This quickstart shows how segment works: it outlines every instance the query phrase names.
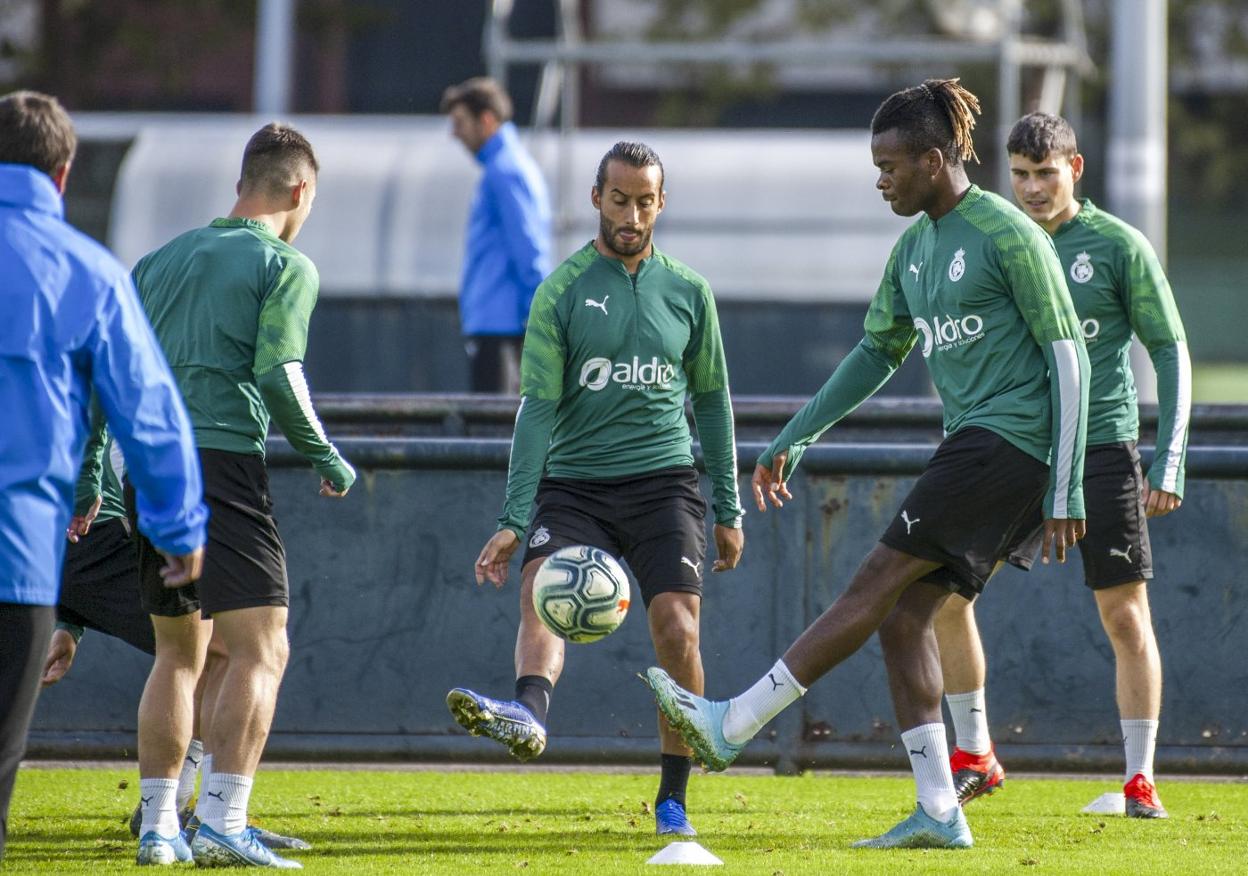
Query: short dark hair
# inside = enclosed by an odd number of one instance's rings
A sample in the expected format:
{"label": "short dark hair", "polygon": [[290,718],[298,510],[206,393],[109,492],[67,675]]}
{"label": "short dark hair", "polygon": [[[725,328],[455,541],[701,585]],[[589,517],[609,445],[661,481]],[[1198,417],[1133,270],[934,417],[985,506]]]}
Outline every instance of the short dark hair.
{"label": "short dark hair", "polygon": [[958,78],[925,80],[921,85],[894,93],[881,104],[872,119],[871,132],[875,135],[898,128],[910,153],[915,156],[934,148],[939,149],[948,161],[955,164],[971,159],[978,161],[971,134],[976,122],[974,115],[981,112],[978,98],[961,85]]}
{"label": "short dark hair", "polygon": [[1039,112],[1034,112],[1020,118],[1011,129],[1007,142],[1007,153],[1021,155],[1037,163],[1043,162],[1049,155],[1059,155],[1071,160],[1078,152],[1076,135],[1069,122],[1057,115]]}
{"label": "short dark hair", "polygon": [[0,163],[6,163],[30,165],[51,176],[71,162],[76,151],[77,140],[73,125],[67,113],[55,97],[37,92],[24,90],[10,93],[0,97]]}
{"label": "short dark hair", "polygon": [[242,192],[278,195],[295,184],[309,167],[314,177],[319,171],[319,165],[312,147],[306,137],[292,127],[274,122],[263,127],[250,138],[244,151],[240,178]]}
{"label": "short dark hair", "polygon": [[637,168],[657,166],[660,174],[659,187],[662,191],[664,179],[664,171],[662,163],[656,152],[646,144],[638,142],[620,141],[613,145],[609,151],[605,154],[599,164],[596,177],[595,188],[601,191],[605,183],[608,165],[610,161],[620,161]]}
{"label": "short dark hair", "polygon": [[507,93],[497,81],[489,77],[474,77],[456,85],[449,86],[444,92],[441,100],[440,111],[445,114],[460,105],[464,106],[477,119],[487,110],[493,113],[501,123],[511,120],[513,113],[512,101]]}

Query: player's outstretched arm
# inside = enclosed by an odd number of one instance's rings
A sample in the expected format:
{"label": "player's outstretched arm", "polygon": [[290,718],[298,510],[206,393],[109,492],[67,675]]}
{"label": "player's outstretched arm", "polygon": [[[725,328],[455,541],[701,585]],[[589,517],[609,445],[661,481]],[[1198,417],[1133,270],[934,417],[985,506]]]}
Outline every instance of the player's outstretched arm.
{"label": "player's outstretched arm", "polygon": [[814,443],[824,432],[880,389],[898,368],[914,344],[915,333],[912,327],[887,338],[870,332],[841,362],[818,393],[807,402],[787,424],[758,459],[753,478],[755,500],[759,511],[766,511],[764,496],[777,508],[784,506],[781,497],[792,499],[787,483],[807,447]]}
{"label": "player's outstretched arm", "polygon": [[307,459],[322,479],[320,494],[324,496],[343,497],[356,480],[356,472],[329,440],[313,407],[301,362],[290,360],[255,377],[268,411],[294,449]]}

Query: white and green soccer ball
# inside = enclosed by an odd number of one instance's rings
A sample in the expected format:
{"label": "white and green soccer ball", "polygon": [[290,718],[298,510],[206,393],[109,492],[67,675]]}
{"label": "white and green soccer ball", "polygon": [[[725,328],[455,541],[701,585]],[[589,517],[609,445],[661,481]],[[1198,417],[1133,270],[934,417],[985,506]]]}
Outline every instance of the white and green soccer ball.
{"label": "white and green soccer ball", "polygon": [[577,545],[563,548],[550,555],[538,569],[533,586],[533,600],[536,613],[546,627],[565,640],[576,643],[589,643],[603,638],[612,632],[623,622],[629,606],[630,590],[627,576],[615,558],[605,551],[591,546]]}

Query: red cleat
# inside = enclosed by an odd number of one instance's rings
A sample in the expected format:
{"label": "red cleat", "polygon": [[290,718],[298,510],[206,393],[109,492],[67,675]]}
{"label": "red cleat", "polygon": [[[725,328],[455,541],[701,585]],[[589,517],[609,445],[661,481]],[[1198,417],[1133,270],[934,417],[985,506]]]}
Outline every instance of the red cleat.
{"label": "red cleat", "polygon": [[955,789],[960,804],[964,805],[978,797],[994,793],[996,789],[1004,785],[1005,771],[995,756],[995,749],[983,755],[974,754],[955,748],[950,759],[950,764],[953,775]]}
{"label": "red cleat", "polygon": [[1154,784],[1145,778],[1143,774],[1137,774],[1124,785],[1125,813],[1127,817],[1137,818],[1160,819],[1168,818],[1168,814],[1158,798]]}

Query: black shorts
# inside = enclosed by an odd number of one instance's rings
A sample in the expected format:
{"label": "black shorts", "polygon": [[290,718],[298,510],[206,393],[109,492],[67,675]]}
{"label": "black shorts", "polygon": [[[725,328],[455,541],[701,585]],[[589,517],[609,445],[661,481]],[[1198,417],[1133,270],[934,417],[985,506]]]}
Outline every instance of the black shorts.
{"label": "black shorts", "polygon": [[1153,578],[1151,550],[1143,497],[1144,478],[1135,441],[1112,444],[1089,446],[1086,452],[1083,486],[1087,516],[1087,535],[1078,543],[1084,567],[1085,583],[1092,589],[1102,589]]}
{"label": "black shorts", "polygon": [[917,557],[941,563],[942,567],[924,578],[972,600],[979,592],[1002,560],[1029,570],[1043,539],[1043,502],[1049,482],[1049,467],[995,433],[979,427],[967,427],[946,438],[938,448],[880,540],[889,547]]}
{"label": "black shorts", "polygon": [[112,518],[95,523],[87,535],[67,545],[57,609],[57,620],[92,629],[122,640],[136,648],[150,654],[155,652],[154,630],[148,612],[144,610],[140,596],[139,573],[136,545],[129,522],[123,518]]}
{"label": "black shorts", "polygon": [[653,597],[662,592],[686,592],[701,595],[707,545],[705,525],[708,504],[700,492],[698,474],[692,467],[682,466],[621,478],[582,480],[543,478],[538,487],[535,512],[527,538],[523,563],[550,555],[562,547],[584,544],[600,548],[627,563],[637,580],[644,604],[648,607]]}
{"label": "black shorts", "polygon": [[[205,617],[228,610],[290,604],[284,549],[272,513],[272,503],[264,461],[260,456],[205,449],[198,450],[203,473],[204,495],[210,514],[203,572],[199,581],[174,589],[164,587],[159,572],[165,560],[143,535],[138,536],[138,556],[143,606],[152,616],[179,617],[201,609]],[[134,520],[134,495],[132,485],[126,484],[127,508]]]}

